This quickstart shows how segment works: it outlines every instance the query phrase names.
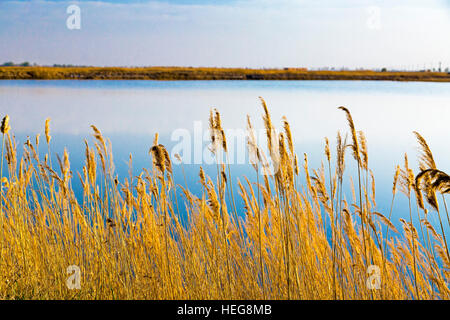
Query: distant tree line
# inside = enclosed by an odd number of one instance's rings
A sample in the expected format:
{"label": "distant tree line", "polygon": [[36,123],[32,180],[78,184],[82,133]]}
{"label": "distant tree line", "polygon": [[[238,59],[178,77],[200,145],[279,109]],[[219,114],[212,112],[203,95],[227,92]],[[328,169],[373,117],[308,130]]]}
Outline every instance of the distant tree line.
{"label": "distant tree line", "polygon": [[[10,62],[6,62],[1,65],[0,66],[5,67],[14,66],[18,66],[25,67],[32,66],[32,64],[26,61],[27,62],[17,63],[17,64],[13,62],[9,61]],[[33,66],[36,66],[36,64],[33,64]]]}

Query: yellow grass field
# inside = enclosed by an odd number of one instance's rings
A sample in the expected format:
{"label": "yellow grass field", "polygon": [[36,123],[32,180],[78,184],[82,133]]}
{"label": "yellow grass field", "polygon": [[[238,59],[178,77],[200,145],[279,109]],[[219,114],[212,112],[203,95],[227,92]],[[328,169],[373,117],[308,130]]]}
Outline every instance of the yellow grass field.
{"label": "yellow grass field", "polygon": [[[227,153],[227,144],[219,111],[212,110],[210,116],[212,150],[217,160],[217,174],[209,178],[201,168],[198,178],[202,186],[201,194],[193,194],[187,185],[174,185],[171,157],[156,136],[149,152],[154,166],[131,178],[119,177],[115,174],[110,142],[96,127],[92,127],[95,144],[85,146],[85,162],[82,172],[72,172],[68,150],[52,164],[51,123],[49,118],[43,126],[44,134],[28,140],[24,146],[16,145],[8,117],[4,116],[1,127],[2,148],[0,222],[0,299],[449,299],[450,260],[444,226],[450,224],[447,209],[438,205],[450,191],[450,177],[435,166],[433,156],[424,138],[416,133],[421,152],[419,172],[412,172],[405,154],[405,162],[396,171],[392,185],[382,186],[392,190],[392,204],[401,191],[409,200],[409,215],[401,219],[401,229],[397,230],[391,220],[392,212],[375,212],[375,180],[368,165],[367,142],[363,133],[357,129],[348,109],[341,107],[342,118],[347,116],[349,139],[339,133],[335,144],[325,140],[324,147],[324,165],[316,170],[308,166],[307,156],[295,153],[289,121],[284,117],[278,134],[265,103],[262,99],[262,120],[266,130],[269,154],[263,153],[254,136],[252,120],[248,117],[248,150],[255,175],[248,177],[231,176],[230,167],[219,160]],[[347,162],[358,168],[358,175],[353,177],[353,199],[343,199],[343,184]],[[79,288],[70,288],[67,271],[79,267],[81,279]],[[72,179],[79,179],[83,187],[82,199],[75,197],[72,187]],[[437,215],[441,224],[435,229],[427,220],[428,215]],[[239,195],[245,204],[243,212],[236,209],[234,195]],[[38,69],[47,72],[70,74],[70,69]],[[239,179],[239,190],[232,190],[231,179]],[[278,170],[269,170],[268,158],[277,165]],[[18,159],[17,148],[23,148],[23,156]],[[179,216],[182,207],[188,212],[186,217]],[[185,201],[177,201],[176,194],[183,194]]]}

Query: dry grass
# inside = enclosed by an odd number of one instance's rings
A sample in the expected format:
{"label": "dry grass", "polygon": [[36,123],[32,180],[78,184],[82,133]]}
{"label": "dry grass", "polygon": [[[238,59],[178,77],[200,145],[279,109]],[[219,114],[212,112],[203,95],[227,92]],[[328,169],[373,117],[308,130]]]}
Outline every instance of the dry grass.
{"label": "dry grass", "polygon": [[[22,158],[17,158],[16,145],[6,117],[2,123],[2,182],[0,216],[0,298],[7,299],[318,299],[449,299],[450,264],[442,220],[440,234],[427,220],[427,214],[444,214],[437,204],[436,194],[450,192],[450,177],[435,168],[434,160],[425,140],[417,134],[423,152],[420,159],[422,172],[416,178],[405,160],[404,169],[396,169],[392,203],[399,188],[409,199],[411,213],[416,206],[421,225],[412,225],[412,215],[401,219],[403,230],[397,231],[389,216],[374,211],[375,204],[374,181],[369,168],[366,142],[363,134],[357,132],[350,112],[344,108],[350,126],[351,144],[338,133],[335,161],[327,138],[325,146],[327,169],[309,170],[306,156],[301,170],[294,148],[288,120],[283,118],[283,133],[277,133],[264,100],[264,118],[270,155],[265,155],[256,142],[252,124],[248,117],[248,142],[251,164],[255,170],[255,182],[241,176],[238,183],[240,196],[245,204],[243,211],[238,213],[231,188],[231,169],[218,160],[228,152],[218,111],[210,113],[212,147],[217,160],[217,176],[209,177],[200,169],[201,194],[192,194],[187,186],[174,185],[172,163],[164,146],[158,143],[157,135],[150,150],[154,168],[142,172],[139,176],[121,179],[115,175],[110,143],[93,125],[94,145],[86,144],[84,170],[76,175],[70,169],[69,153],[65,151],[57,166],[52,166],[50,159],[50,120],[45,123],[46,141],[26,141]],[[343,196],[346,148],[351,147],[359,173],[355,201],[347,202]],[[71,265],[80,266],[82,279],[80,290],[68,290],[66,268]],[[380,290],[367,290],[368,268],[377,265],[382,273]],[[72,186],[72,178],[79,178],[83,187],[83,198],[76,198]],[[268,156],[278,165],[279,170],[271,174],[267,164]],[[180,207],[187,210],[186,223],[181,223]],[[185,203],[177,203],[177,192],[184,195]],[[424,242],[419,241],[418,230],[423,233]],[[39,148],[46,150],[44,158],[40,157]],[[428,204],[421,200],[423,194]]]}
{"label": "dry grass", "polygon": [[450,74],[445,72],[381,72],[369,70],[345,71],[312,71],[302,68],[270,69],[219,68],[165,67],[148,67],[136,68],[112,67],[0,67],[0,79],[88,79],[111,80],[181,80],[376,80],[450,82]]}

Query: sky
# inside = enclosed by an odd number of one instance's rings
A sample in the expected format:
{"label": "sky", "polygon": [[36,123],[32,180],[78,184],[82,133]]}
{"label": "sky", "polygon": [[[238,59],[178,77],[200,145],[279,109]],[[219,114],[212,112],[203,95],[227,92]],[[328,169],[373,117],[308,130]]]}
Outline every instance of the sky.
{"label": "sky", "polygon": [[[0,63],[8,61],[20,62],[27,61],[43,65],[64,64],[107,66],[180,66],[276,68],[282,67],[387,68],[415,69],[436,68],[442,63],[443,68],[450,67],[450,42],[447,37],[450,27],[450,0],[220,0],[113,0],[93,1],[31,0],[17,1],[1,0],[0,5]],[[66,20],[72,15],[66,12],[70,4],[76,4],[80,9],[80,29],[68,29]]]}

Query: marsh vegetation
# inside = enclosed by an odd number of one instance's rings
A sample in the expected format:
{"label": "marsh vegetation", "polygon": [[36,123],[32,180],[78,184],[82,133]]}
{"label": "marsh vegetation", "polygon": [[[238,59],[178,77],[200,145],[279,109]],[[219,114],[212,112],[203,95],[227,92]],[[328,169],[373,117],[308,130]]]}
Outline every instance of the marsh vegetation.
{"label": "marsh vegetation", "polygon": [[[262,98],[262,122],[266,131],[267,155],[255,139],[252,119],[247,118],[249,164],[254,170],[254,176],[236,177],[225,160],[228,150],[220,113],[212,109],[209,119],[211,150],[217,161],[215,175],[207,176],[201,167],[198,174],[202,192],[192,192],[188,184],[174,184],[173,160],[156,136],[148,151],[154,165],[138,174],[120,178],[115,172],[111,142],[93,125],[94,144],[85,141],[85,158],[82,172],[72,172],[68,150],[52,162],[51,125],[49,118],[44,124],[45,135],[28,139],[24,145],[17,145],[6,115],[1,126],[2,140],[0,223],[0,298],[7,299],[449,299],[450,260],[445,229],[450,223],[445,197],[450,191],[450,177],[437,167],[428,143],[419,133],[415,133],[420,148],[419,171],[413,172],[406,154],[402,165],[394,168],[393,185],[383,187],[392,189],[391,212],[376,212],[375,178],[370,169],[367,141],[363,132],[358,130],[349,110],[343,107],[335,111],[348,119],[348,134],[339,131],[334,144],[326,137],[324,147],[324,164],[316,169],[309,168],[307,154],[299,155],[295,149],[289,120],[283,117],[280,133],[275,127],[265,102]],[[401,193],[409,199],[409,215],[400,219],[401,229],[392,221],[393,205]],[[69,290],[66,284],[67,266],[78,265],[81,271],[81,290]],[[378,267],[381,280],[375,290],[371,281],[370,266]],[[345,179],[351,179],[353,198],[344,197],[343,184]],[[73,179],[79,179],[83,188],[82,197],[77,197],[72,187]],[[345,174],[350,163],[357,168],[357,176],[351,177]],[[440,224],[436,228],[428,220],[428,215],[438,215]],[[245,204],[243,210],[237,207],[235,198],[238,194]],[[237,179],[238,190],[233,190],[232,179]],[[183,162],[182,155],[176,155],[177,160]],[[19,159],[18,148],[24,148]]]}

